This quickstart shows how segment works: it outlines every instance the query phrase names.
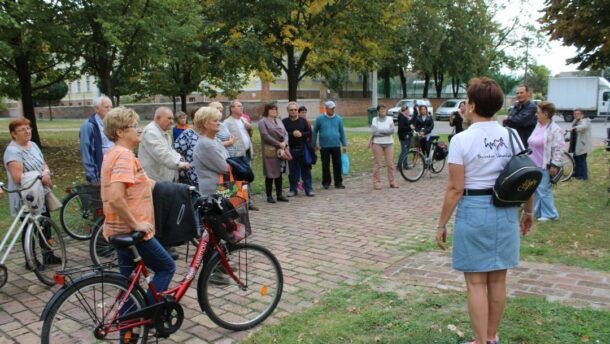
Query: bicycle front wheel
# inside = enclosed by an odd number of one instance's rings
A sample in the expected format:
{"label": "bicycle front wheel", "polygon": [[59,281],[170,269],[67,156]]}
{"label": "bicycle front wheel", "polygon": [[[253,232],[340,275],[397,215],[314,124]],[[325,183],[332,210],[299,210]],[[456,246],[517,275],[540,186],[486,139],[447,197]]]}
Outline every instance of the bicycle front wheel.
{"label": "bicycle front wheel", "polygon": [[82,206],[82,202],[78,193],[72,193],[63,200],[59,216],[61,225],[66,233],[75,239],[80,240],[87,240],[91,237],[92,229],[95,219],[95,215],[92,210]]}
{"label": "bicycle front wheel", "polygon": [[[120,302],[129,289],[129,283],[127,279],[116,276],[102,275],[97,275],[79,281],[67,288],[60,297],[56,299],[43,320],[41,339],[41,343],[45,344],[68,343],[118,343],[121,335],[117,327],[128,325],[123,323],[110,324],[115,313],[124,314],[146,307],[145,297],[140,290],[132,290],[121,309]],[[147,326],[143,325],[132,329],[133,333],[139,333],[138,338],[131,336],[131,343],[146,343],[148,332]],[[96,336],[96,330],[104,328],[104,325],[110,326],[104,336]]]}
{"label": "bicycle front wheel", "polygon": [[419,152],[415,149],[410,149],[399,165],[399,171],[404,179],[410,182],[415,182],[419,180],[423,175],[425,171],[425,158],[423,154]]}
{"label": "bicycle front wheel", "polygon": [[275,309],[280,300],[283,288],[283,274],[277,258],[265,248],[257,245],[249,244],[239,244],[228,248],[227,260],[235,276],[245,285],[242,289],[226,272],[219,256],[215,255],[202,272],[199,279],[197,289],[199,305],[212,321],[221,327],[231,330],[238,331],[249,329],[264,321]]}
{"label": "bicycle front wheel", "polygon": [[26,261],[33,270],[39,280],[43,283],[49,286],[54,286],[56,283],[54,278],[56,271],[64,270],[66,265],[67,257],[65,246],[61,232],[58,226],[48,217],[41,216],[36,219],[36,223],[29,226],[26,233],[25,251]]}
{"label": "bicycle front wheel", "polygon": [[104,215],[96,220],[93,226],[92,236],[89,245],[90,257],[94,265],[98,265],[108,263],[113,263],[118,262],[118,258],[115,247],[110,245],[103,235],[103,224],[105,219]]}
{"label": "bicycle front wheel", "polygon": [[575,163],[573,157],[570,153],[566,152],[564,152],[564,156],[563,175],[560,180],[561,182],[565,182],[569,180],[573,176],[575,165]]}

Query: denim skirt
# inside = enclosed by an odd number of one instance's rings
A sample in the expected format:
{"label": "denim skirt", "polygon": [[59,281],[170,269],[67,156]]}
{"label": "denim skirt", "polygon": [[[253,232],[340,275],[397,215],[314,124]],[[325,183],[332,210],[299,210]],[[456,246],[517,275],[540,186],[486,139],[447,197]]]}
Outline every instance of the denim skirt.
{"label": "denim skirt", "polygon": [[498,208],[494,206],[490,195],[483,196],[463,196],[458,205],[455,218],[452,258],[452,267],[458,271],[469,272],[485,272],[508,269],[517,266],[519,261],[520,236],[519,229],[519,207]]}

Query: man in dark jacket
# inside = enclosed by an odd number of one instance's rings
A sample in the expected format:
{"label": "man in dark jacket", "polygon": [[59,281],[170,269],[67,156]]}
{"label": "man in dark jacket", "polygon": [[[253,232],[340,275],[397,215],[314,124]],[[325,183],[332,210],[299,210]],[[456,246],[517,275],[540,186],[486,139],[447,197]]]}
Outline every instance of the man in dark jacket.
{"label": "man in dark jacket", "polygon": [[289,137],[289,145],[291,154],[293,159],[288,161],[289,167],[289,173],[290,191],[287,197],[292,197],[298,195],[298,181],[302,178],[306,195],[310,197],[315,195],[312,185],[311,168],[311,164],[306,164],[307,139],[311,132],[306,119],[299,117],[298,110],[298,106],[296,102],[288,102],[287,109],[289,116],[283,119],[283,123]]}
{"label": "man in dark jacket", "polygon": [[95,113],[88,119],[82,125],[79,132],[81,158],[87,181],[93,184],[99,184],[101,167],[104,153],[115,144],[108,139],[104,133],[104,128],[103,119],[108,111],[112,110],[112,102],[107,96],[103,95],[94,100]]}
{"label": "man in dark jacket", "polygon": [[398,130],[397,134],[401,145],[401,149],[397,164],[399,165],[407,158],[407,154],[410,148],[410,144],[413,131],[411,124],[412,118],[409,114],[409,107],[405,104],[401,109],[397,116],[398,116]]}
{"label": "man in dark jacket", "polygon": [[535,128],[537,120],[536,114],[537,110],[537,106],[530,99],[530,93],[527,85],[519,85],[516,90],[517,104],[514,105],[507,118],[504,122],[504,126],[516,129],[526,149],[528,147],[527,140]]}

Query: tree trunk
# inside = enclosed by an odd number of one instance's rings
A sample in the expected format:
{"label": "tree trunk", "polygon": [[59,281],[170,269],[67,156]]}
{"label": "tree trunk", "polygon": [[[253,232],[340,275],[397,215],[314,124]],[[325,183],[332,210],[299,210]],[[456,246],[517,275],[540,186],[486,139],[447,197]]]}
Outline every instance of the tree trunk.
{"label": "tree trunk", "polygon": [[29,67],[29,58],[25,55],[20,54],[15,56],[15,66],[16,66],[20,89],[23,114],[31,123],[30,124],[32,132],[32,141],[42,148],[40,137],[37,128],[37,124],[34,110],[34,106],[32,96],[32,82]]}
{"label": "tree trunk", "polygon": [[115,102],[116,100],[115,106],[120,106],[120,99],[121,95],[120,94],[116,94],[115,96],[114,94]]}
{"label": "tree trunk", "polygon": [[49,117],[50,122],[51,121],[53,120],[52,109],[51,104],[51,100],[48,100]]}
{"label": "tree trunk", "polygon": [[368,98],[369,87],[368,86],[368,72],[363,72],[362,75],[363,75],[362,82],[362,98]]}
{"label": "tree trunk", "polygon": [[386,67],[382,69],[383,81],[384,97],[387,98],[391,98],[391,93],[390,74],[390,68]]}
{"label": "tree trunk", "polygon": [[459,88],[459,78],[455,77],[452,77],[452,89],[454,98],[458,98]]}
{"label": "tree trunk", "polygon": [[402,96],[403,98],[407,98],[407,93],[406,76],[402,67],[399,67],[399,73],[401,84],[402,92]]}
{"label": "tree trunk", "polygon": [[424,87],[422,97],[424,98],[428,98],[428,91],[430,79],[430,75],[429,73],[425,73],[424,76]]}
{"label": "tree trunk", "polygon": [[[181,111],[185,113],[187,113],[187,101],[186,103],[187,97],[187,95],[188,94],[184,93],[180,95],[181,103]],[[176,112],[174,109],[174,113]]]}
{"label": "tree trunk", "polygon": [[441,98],[442,89],[444,80],[444,76],[442,71],[434,70],[433,75],[434,73],[435,88],[436,92],[436,96],[437,98]]}
{"label": "tree trunk", "polygon": [[176,108],[177,110],[176,103],[176,96],[174,95],[170,96],[172,97],[173,111],[175,115],[176,112]]}

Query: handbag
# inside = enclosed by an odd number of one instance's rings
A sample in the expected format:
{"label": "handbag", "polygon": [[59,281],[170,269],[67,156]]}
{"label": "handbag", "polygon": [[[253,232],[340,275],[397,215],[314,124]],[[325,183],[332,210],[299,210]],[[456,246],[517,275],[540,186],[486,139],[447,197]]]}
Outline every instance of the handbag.
{"label": "handbag", "polygon": [[305,156],[305,164],[309,166],[314,165],[316,164],[317,160],[317,156],[315,150],[311,144],[310,143],[306,143]]}
{"label": "handbag", "polygon": [[45,201],[47,210],[50,212],[57,210],[61,208],[62,208],[62,204],[60,200],[55,196],[51,188],[45,186],[44,188],[45,196]]}
{"label": "handbag", "polygon": [[240,156],[242,157],[230,157],[226,159],[227,163],[230,165],[235,179],[238,180],[248,182],[252,182],[255,178],[253,171],[249,164],[245,158],[246,157]]}
{"label": "handbag", "polygon": [[550,163],[548,168],[550,171],[550,167],[555,167],[558,169],[556,174],[555,175],[555,176],[550,175],[550,182],[552,185],[556,185],[561,179],[562,178],[564,173],[564,169],[563,166],[558,166],[554,164]]}
{"label": "handbag", "polygon": [[526,202],[532,196],[539,184],[542,178],[542,171],[536,165],[529,156],[530,150],[526,150],[520,145],[521,152],[517,154],[513,144],[513,139],[520,143],[512,129],[507,129],[509,132],[509,141],[511,149],[513,155],[496,180],[493,190],[492,196],[493,204],[497,207],[514,207]]}
{"label": "handbag", "polygon": [[278,152],[277,154],[278,149],[275,147],[268,145],[264,145],[264,157],[267,158],[273,158],[277,157]]}

